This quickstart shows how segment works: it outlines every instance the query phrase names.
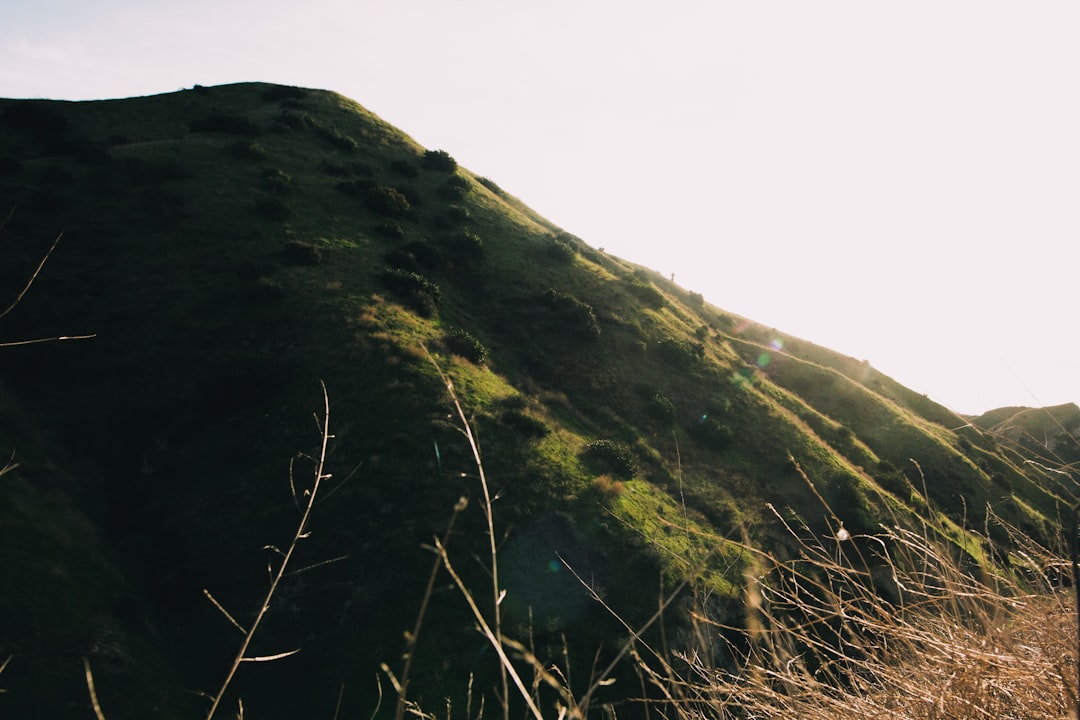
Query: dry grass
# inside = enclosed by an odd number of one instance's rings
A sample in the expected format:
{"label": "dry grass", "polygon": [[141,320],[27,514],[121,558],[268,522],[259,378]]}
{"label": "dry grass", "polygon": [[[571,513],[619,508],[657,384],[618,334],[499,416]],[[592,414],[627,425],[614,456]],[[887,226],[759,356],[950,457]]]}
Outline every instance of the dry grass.
{"label": "dry grass", "polygon": [[949,718],[1075,718],[1076,646],[1072,594],[1055,586],[1069,562],[1027,542],[1016,549],[1011,569],[991,575],[966,571],[957,548],[936,538],[932,529],[923,534],[893,527],[872,536],[814,539],[797,534],[799,553],[783,563],[761,552],[747,580],[747,628],[724,627],[699,614],[695,617],[699,647],[665,660],[642,665],[664,699],[644,701],[667,716],[682,718],[926,719]]}

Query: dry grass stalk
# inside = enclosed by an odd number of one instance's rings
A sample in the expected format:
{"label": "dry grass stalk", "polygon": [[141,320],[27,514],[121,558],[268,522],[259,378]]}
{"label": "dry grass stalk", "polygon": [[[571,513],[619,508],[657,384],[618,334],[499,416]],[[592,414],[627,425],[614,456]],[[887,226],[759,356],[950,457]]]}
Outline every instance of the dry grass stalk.
{"label": "dry grass stalk", "polygon": [[[1077,703],[1072,683],[1077,651],[1072,642],[1071,594],[1055,586],[1062,560],[1028,540],[1023,553],[1024,565],[979,578],[965,568],[956,547],[895,526],[872,536],[818,540],[797,536],[799,555],[782,564],[760,551],[747,597],[758,597],[747,630],[722,626],[697,616],[727,638],[732,662],[726,669],[702,662],[684,651],[679,696],[664,690],[667,701],[679,718],[821,718],[922,720],[994,718],[1071,717]],[[669,683],[671,678],[654,677],[654,684]]]}

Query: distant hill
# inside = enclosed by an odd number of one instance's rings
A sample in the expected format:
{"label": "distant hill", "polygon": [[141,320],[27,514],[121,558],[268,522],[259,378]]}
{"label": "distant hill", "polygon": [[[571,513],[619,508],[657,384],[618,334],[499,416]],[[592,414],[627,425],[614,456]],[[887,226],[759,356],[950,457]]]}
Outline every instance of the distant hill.
{"label": "distant hill", "polygon": [[994,410],[972,419],[974,424],[992,434],[1005,439],[1012,445],[1023,447],[1035,456],[1041,458],[1050,466],[1075,466],[1080,460],[1080,408],[1074,402],[1061,405],[1043,408],[1013,407]]}
{"label": "distant hill", "polygon": [[[470,587],[490,587],[487,530],[477,469],[440,372],[450,379],[476,435],[492,491],[505,629],[545,661],[571,656],[584,681],[595,656],[610,660],[624,630],[566,569],[569,564],[633,627],[653,615],[660,595],[686,584],[714,618],[735,626],[744,621],[745,541],[786,558],[799,552],[784,524],[820,535],[872,532],[882,523],[939,533],[972,568],[1007,559],[1014,542],[996,519],[1049,543],[1076,494],[1061,462],[1077,455],[1078,407],[998,410],[968,421],[861,362],[706,304],[699,293],[598,249],[537,214],[494,180],[475,176],[444,150],[424,148],[361,106],[332,92],[248,82],[124,100],[77,102],[0,100],[0,198],[13,212],[0,231],[0,305],[12,302],[60,237],[28,293],[0,322],[0,343],[93,333],[92,339],[0,347],[0,453],[12,458],[0,480],[0,618],[0,658],[13,657],[0,679],[4,717],[87,717],[82,657],[91,660],[108,718],[193,717],[206,705],[192,690],[215,692],[240,636],[204,596],[204,587],[245,625],[267,584],[267,564],[291,538],[319,436],[322,380],[331,402],[328,479],[297,562],[275,598],[253,653],[302,652],[276,663],[244,665],[235,682],[250,717],[332,716],[340,692],[343,718],[372,714],[382,662],[397,670],[435,558],[427,547],[445,531],[460,497],[468,498],[447,548]],[[440,713],[447,696],[463,709],[470,676],[491,704],[491,655],[462,599],[441,573],[415,655],[413,698]],[[637,691],[626,681],[600,690],[612,702]],[[673,643],[688,614],[677,604],[668,618]]]}

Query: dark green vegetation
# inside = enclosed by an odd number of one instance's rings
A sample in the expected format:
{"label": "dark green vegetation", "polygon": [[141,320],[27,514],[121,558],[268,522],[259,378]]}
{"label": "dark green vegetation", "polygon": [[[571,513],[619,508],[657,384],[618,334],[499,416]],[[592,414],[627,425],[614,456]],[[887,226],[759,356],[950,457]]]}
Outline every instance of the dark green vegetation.
{"label": "dark green vegetation", "polygon": [[[240,637],[202,595],[205,587],[244,624],[266,585],[266,560],[294,531],[298,513],[289,489],[289,460],[318,445],[319,378],[329,388],[334,436],[327,483],[296,567],[343,558],[287,577],[256,640],[255,655],[302,649],[285,661],[241,666],[236,686],[251,717],[331,717],[343,687],[342,717],[367,717],[375,706],[380,662],[396,670],[433,560],[424,546],[443,532],[460,495],[471,499],[448,546],[469,583],[484,588],[485,529],[475,468],[434,363],[450,375],[479,439],[494,492],[507,632],[559,664],[567,638],[575,687],[584,688],[597,649],[603,665],[617,650],[623,630],[559,564],[563,558],[632,626],[642,622],[684,577],[715,618],[738,624],[744,612],[741,594],[744,538],[783,557],[795,548],[768,505],[819,534],[833,530],[822,497],[853,534],[887,523],[916,527],[929,516],[971,568],[1009,555],[1012,540],[986,521],[987,509],[1042,542],[1054,544],[1073,488],[1059,468],[1063,426],[1076,431],[1076,412],[1044,427],[1046,415],[1019,409],[969,422],[857,361],[723,312],[652,272],[601,252],[535,214],[492,181],[472,175],[444,151],[427,150],[354,103],[330,92],[246,84],[124,100],[80,103],[0,101],[0,200],[16,211],[0,233],[0,305],[14,298],[60,231],[64,236],[28,295],[0,324],[0,342],[91,332],[95,339],[0,349],[0,450],[18,464],[0,477],[0,660],[14,658],[0,677],[3,716],[88,717],[81,657],[92,661],[108,718],[198,717],[207,705],[190,690],[215,691]],[[490,706],[494,660],[459,595],[440,579],[414,661],[412,695],[428,710],[442,712],[448,696],[462,709],[471,671]],[[622,681],[601,690],[609,701],[640,692]],[[674,643],[682,620],[677,603],[667,623]]]}

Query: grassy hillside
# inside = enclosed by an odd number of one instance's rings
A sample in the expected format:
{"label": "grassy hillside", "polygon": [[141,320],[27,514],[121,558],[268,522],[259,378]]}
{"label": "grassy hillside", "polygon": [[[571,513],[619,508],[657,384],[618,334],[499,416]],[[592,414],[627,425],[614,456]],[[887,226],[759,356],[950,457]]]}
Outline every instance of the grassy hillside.
{"label": "grassy hillside", "polygon": [[[566,569],[569,564],[631,627],[646,622],[669,591],[706,599],[709,615],[733,626],[743,623],[747,543],[784,559],[800,552],[785,523],[821,535],[926,525],[973,568],[1006,557],[1017,543],[993,518],[1053,545],[1075,489],[997,423],[969,422],[859,362],[725,312],[653,272],[598,250],[536,214],[490,179],[476,177],[442,150],[426,149],[352,101],[330,92],[252,83],[101,102],[0,101],[0,196],[15,211],[0,232],[0,283],[7,306],[61,235],[30,292],[0,323],[0,342],[93,333],[94,338],[0,348],[4,404],[0,448],[19,464],[0,478],[0,564],[13,578],[0,593],[2,617],[28,618],[0,635],[0,655],[14,657],[1,679],[12,715],[87,716],[81,658],[92,660],[109,717],[190,717],[219,683],[240,638],[203,595],[204,587],[237,617],[249,617],[266,585],[266,567],[297,526],[297,499],[290,491],[290,459],[302,489],[319,439],[320,379],[330,391],[332,435],[328,480],[296,562],[307,571],[286,577],[257,640],[256,654],[302,649],[281,662],[243,666],[234,686],[252,717],[331,716],[340,695],[342,717],[373,711],[381,662],[397,669],[430,573],[432,539],[445,531],[460,497],[468,498],[447,548],[470,588],[490,585],[487,528],[477,470],[441,375],[449,377],[478,441],[492,491],[505,629],[547,663],[573,658],[575,690],[588,686],[587,667],[615,655],[624,630]],[[440,575],[415,656],[413,697],[432,710],[464,699],[475,671],[475,693],[492,703],[495,662],[459,593]],[[672,637],[689,626],[688,604],[669,612]],[[627,698],[626,682],[600,690],[604,700]]]}

